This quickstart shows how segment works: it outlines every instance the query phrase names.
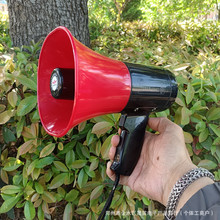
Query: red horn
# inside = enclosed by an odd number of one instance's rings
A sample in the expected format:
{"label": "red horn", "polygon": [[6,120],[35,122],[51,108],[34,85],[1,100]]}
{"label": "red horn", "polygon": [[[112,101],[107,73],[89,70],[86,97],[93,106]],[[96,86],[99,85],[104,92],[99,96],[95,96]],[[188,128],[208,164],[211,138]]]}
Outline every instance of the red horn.
{"label": "red horn", "polygon": [[40,117],[45,130],[51,135],[58,137],[65,135],[71,128],[83,121],[92,118],[96,116],[110,113],[121,112],[127,104],[130,97],[131,89],[131,77],[128,68],[124,63],[101,55],[93,51],[82,44],[73,37],[67,28],[63,27],[58,27],[49,34],[46,38],[43,45],[40,56],[38,70],[38,104]]}

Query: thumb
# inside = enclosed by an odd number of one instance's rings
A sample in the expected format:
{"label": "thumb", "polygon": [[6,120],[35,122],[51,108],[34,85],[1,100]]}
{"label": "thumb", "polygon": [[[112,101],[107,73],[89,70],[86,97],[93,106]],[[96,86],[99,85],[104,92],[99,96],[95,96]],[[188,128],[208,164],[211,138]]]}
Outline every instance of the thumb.
{"label": "thumb", "polygon": [[161,133],[165,131],[168,127],[171,128],[176,127],[177,125],[168,119],[164,117],[160,117],[158,118],[149,118],[148,124],[150,128],[154,130],[155,131],[159,131]]}

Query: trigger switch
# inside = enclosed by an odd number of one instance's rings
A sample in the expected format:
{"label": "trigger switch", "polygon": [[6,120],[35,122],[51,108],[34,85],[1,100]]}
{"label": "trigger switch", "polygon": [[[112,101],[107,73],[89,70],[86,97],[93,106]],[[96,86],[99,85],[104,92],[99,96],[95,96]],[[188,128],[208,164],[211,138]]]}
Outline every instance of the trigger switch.
{"label": "trigger switch", "polygon": [[115,171],[117,168],[119,164],[120,163],[118,163],[114,161],[111,166],[111,168],[110,166],[111,170]]}

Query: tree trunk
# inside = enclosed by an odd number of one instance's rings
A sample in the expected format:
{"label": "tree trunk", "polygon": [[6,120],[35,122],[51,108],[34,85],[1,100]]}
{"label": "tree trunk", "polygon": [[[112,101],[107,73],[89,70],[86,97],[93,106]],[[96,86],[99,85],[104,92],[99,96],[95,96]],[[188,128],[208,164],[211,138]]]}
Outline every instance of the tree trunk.
{"label": "tree trunk", "polygon": [[89,40],[88,17],[87,0],[7,0],[8,4],[10,27],[10,35],[14,46],[19,47],[23,45],[29,45],[32,40],[36,42],[46,37],[48,33],[58,26],[65,26],[71,31],[72,35],[84,44],[88,46],[90,42]]}

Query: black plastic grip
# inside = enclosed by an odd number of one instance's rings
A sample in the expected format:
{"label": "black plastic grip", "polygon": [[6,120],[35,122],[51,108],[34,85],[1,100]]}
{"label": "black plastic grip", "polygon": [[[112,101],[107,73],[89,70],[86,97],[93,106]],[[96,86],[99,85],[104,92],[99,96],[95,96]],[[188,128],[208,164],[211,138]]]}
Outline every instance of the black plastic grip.
{"label": "black plastic grip", "polygon": [[132,173],[139,159],[141,152],[144,140],[146,126],[147,126],[148,119],[148,115],[142,116],[128,116],[122,115],[119,123],[119,127],[123,130],[121,132],[119,145],[117,146],[115,155],[114,160],[111,166],[111,169],[117,174],[128,176]]}

